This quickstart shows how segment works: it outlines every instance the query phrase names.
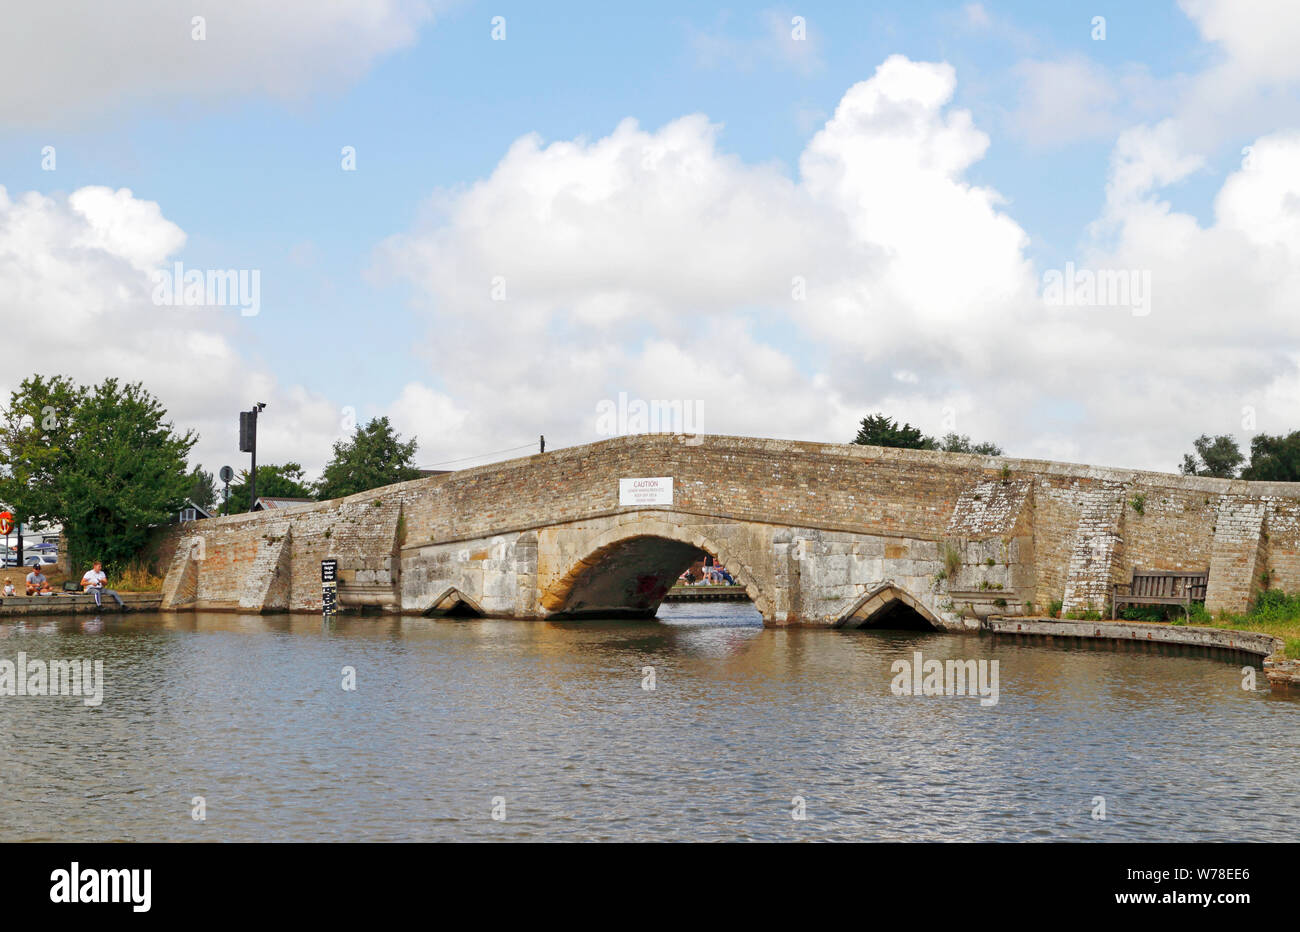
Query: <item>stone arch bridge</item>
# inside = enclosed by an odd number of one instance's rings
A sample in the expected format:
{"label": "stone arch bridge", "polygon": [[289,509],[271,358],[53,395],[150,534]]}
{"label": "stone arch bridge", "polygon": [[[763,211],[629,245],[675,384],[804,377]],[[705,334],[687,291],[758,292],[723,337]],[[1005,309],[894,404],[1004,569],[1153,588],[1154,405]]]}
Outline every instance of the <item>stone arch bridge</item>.
{"label": "stone arch bridge", "polygon": [[[679,573],[706,552],[733,572],[768,625],[975,627],[984,616],[1041,612],[1059,600],[1066,611],[1105,610],[1111,583],[1129,579],[1133,569],[1209,569],[1208,608],[1243,610],[1265,577],[1272,587],[1300,590],[1300,484],[1252,483],[999,457],[733,437],[652,434],[622,437],[384,487],[344,499],[182,524],[167,539],[164,608],[272,612],[321,610],[320,561],[338,560],[342,609],[535,619],[592,616],[650,617]],[[620,478],[672,477],[671,502],[620,506]]]}

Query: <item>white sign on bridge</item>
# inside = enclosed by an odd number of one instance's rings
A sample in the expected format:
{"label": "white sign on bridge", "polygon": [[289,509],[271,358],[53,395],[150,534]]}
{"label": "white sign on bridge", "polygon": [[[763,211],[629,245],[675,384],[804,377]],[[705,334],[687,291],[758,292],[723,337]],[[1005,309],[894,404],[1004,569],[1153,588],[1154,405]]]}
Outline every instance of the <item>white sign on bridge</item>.
{"label": "white sign on bridge", "polygon": [[635,505],[673,505],[673,477],[659,477],[657,478],[620,478],[619,501],[620,506]]}

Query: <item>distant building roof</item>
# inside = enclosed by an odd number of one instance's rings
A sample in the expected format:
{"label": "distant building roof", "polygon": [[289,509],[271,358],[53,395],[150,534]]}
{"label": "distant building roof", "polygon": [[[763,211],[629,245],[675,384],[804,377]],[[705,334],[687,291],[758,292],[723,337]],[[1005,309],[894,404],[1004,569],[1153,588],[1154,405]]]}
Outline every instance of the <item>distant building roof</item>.
{"label": "distant building roof", "polygon": [[179,520],[183,522],[185,521],[212,518],[211,512],[187,498],[179,512]]}
{"label": "distant building roof", "polygon": [[268,497],[258,497],[251,510],[257,511],[287,508],[298,505],[313,503],[314,499],[306,498]]}

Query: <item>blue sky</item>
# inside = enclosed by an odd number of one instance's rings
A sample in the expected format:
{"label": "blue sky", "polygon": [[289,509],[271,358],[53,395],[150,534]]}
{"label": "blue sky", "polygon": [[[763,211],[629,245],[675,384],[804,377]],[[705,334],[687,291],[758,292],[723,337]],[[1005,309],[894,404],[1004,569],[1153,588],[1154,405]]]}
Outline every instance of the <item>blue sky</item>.
{"label": "blue sky", "polygon": [[[1036,269],[1059,267],[1106,243],[1091,226],[1107,211],[1107,183],[1120,134],[1194,111],[1193,83],[1234,55],[1178,4],[1014,3],[801,4],[709,7],[697,4],[463,3],[430,7],[431,18],[413,17],[413,42],[374,40],[378,50],[330,75],[331,44],[299,51],[320,70],[305,89],[283,90],[273,75],[249,87],[223,88],[219,77],[172,92],[167,69],[139,74],[130,88],[60,111],[68,99],[54,100],[40,116],[0,117],[0,179],[13,199],[34,191],[58,201],[89,185],[128,190],[186,233],[185,246],[167,256],[192,268],[248,268],[262,271],[262,313],[246,320],[227,309],[215,326],[247,367],[332,407],[351,403],[363,416],[389,412],[396,397],[413,381],[456,400],[478,420],[492,415],[456,393],[465,376],[440,366],[448,293],[425,293],[407,272],[392,273],[375,256],[385,240],[440,227],[432,196],[450,204],[495,171],[516,139],[537,133],[542,143],[604,140],[629,116],[650,134],[692,113],[719,125],[716,154],[748,167],[767,166],[797,184],[801,156],[850,88],[871,78],[889,56],[952,66],[956,86],[943,112],[966,110],[989,146],[960,173],[961,184],[995,189],[998,207],[1024,231],[1023,257]],[[1264,110],[1245,119],[1185,134],[1198,165],[1161,185],[1158,198],[1205,229],[1214,224],[1213,199],[1257,136],[1291,127],[1293,114]],[[740,300],[726,311],[761,344],[780,348],[809,385],[833,370],[823,335],[810,334],[800,319]],[[1075,119],[1063,101],[1063,136],[1035,130],[1052,120],[1026,102],[1035,80],[1026,63],[1071,63],[1114,84]],[[550,319],[548,332],[565,343],[547,348],[561,374],[561,357],[584,337],[623,341],[635,356],[655,334],[638,324],[610,332],[561,316]],[[1005,416],[964,420],[962,430],[995,431],[1013,453],[1070,455],[1071,445],[1048,441],[1018,444]],[[210,15],[206,42],[255,46],[267,36],[251,13],[237,24]],[[846,409],[898,401],[867,384],[836,388]],[[516,422],[472,436],[486,450],[535,433]],[[565,443],[591,439],[568,414],[549,427]],[[943,368],[941,381],[979,396],[976,374]],[[908,346],[862,364],[910,371]],[[924,422],[943,406],[933,397],[898,416]],[[1060,395],[1034,411],[1079,412],[1078,399]],[[784,36],[794,16],[804,17],[808,39],[796,47]],[[284,435],[281,458],[320,461]],[[221,386],[233,411],[252,400],[232,384]],[[39,153],[48,144],[57,149],[57,171],[42,171]],[[1176,451],[1137,453],[1134,465],[1157,465]],[[356,147],[357,171],[340,170],[343,146]],[[104,57],[155,54],[106,43]],[[1089,430],[1107,431],[1096,410],[1078,413]],[[479,452],[444,443],[425,458]],[[506,40],[490,38],[495,16],[505,17]],[[753,429],[715,416],[717,427],[743,433]],[[1092,38],[1097,15],[1106,16],[1104,41]],[[397,17],[424,4],[387,3]],[[190,12],[182,3],[174,29],[183,31]],[[768,431],[779,436],[801,429],[783,422]],[[1269,380],[1239,391],[1269,392]],[[1183,436],[1213,428],[1186,424]],[[155,9],[138,4],[156,29]],[[1270,74],[1272,93],[1288,85]],[[606,373],[607,393],[622,386]]]}

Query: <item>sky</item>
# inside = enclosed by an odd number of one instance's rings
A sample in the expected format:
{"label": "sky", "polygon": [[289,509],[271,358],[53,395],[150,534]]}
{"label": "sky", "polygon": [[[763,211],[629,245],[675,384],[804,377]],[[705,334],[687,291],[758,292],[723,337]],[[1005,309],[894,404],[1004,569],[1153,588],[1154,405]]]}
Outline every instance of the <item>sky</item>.
{"label": "sky", "polygon": [[[640,404],[693,413],[690,425],[665,417],[645,427],[834,442],[851,441],[860,418],[879,410],[937,436],[953,431],[1000,444],[1008,455],[1174,472],[1196,436],[1300,430],[1300,10],[1292,0],[1187,0],[1139,3],[950,3],[741,5],[452,2],[448,0],[120,0],[2,1],[0,21],[0,399],[31,374],[139,380],[162,401],[177,427],[198,432],[194,465],[247,467],[238,449],[238,411],[262,401],[259,463],[300,462],[314,476],[356,424],[381,415],[419,443],[419,466],[454,469],[527,453],[544,433],[550,450],[637,429]],[[207,294],[231,270],[246,290]]]}

